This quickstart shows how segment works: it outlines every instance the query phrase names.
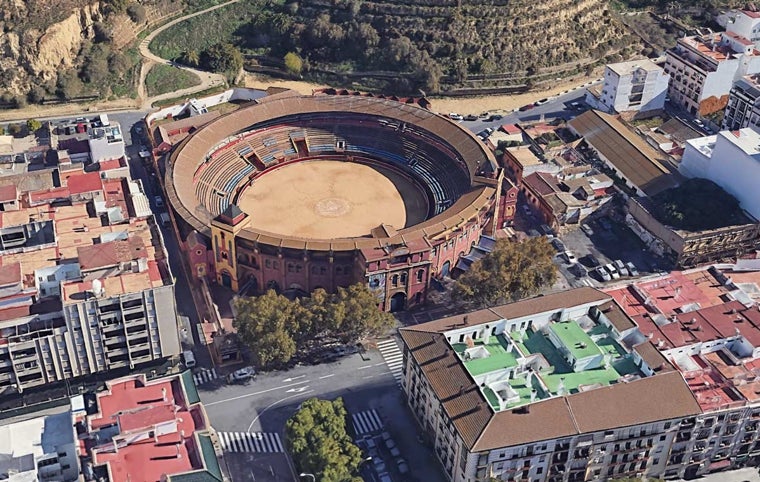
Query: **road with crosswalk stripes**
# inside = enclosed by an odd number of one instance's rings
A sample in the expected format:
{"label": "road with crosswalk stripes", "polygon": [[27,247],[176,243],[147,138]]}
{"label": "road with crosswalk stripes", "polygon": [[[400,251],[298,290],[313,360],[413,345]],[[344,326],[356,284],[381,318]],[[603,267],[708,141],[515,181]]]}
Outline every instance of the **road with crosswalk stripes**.
{"label": "road with crosswalk stripes", "polygon": [[218,378],[219,376],[214,368],[208,369],[203,368],[192,375],[196,386],[199,386],[214,380]]}
{"label": "road with crosswalk stripes", "polygon": [[254,432],[217,432],[222,448],[226,452],[247,452],[270,453],[279,453],[284,452],[280,438],[278,433]]}
{"label": "road with crosswalk stripes", "polygon": [[395,338],[390,338],[390,339],[379,342],[377,344],[378,349],[383,357],[385,363],[398,383],[400,384],[403,374],[402,375],[403,363],[403,355]]}

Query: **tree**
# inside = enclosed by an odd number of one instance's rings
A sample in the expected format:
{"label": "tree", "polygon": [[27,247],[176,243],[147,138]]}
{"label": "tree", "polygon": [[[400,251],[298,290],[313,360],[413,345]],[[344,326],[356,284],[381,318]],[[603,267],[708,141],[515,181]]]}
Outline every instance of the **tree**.
{"label": "tree", "polygon": [[181,57],[181,62],[185,64],[193,67],[197,67],[200,62],[200,57],[197,51],[191,49],[191,50],[184,52]]}
{"label": "tree", "polygon": [[29,132],[35,132],[41,128],[42,124],[39,120],[35,119],[28,119],[26,124]]}
{"label": "tree", "polygon": [[346,430],[347,413],[341,398],[331,401],[313,398],[305,401],[298,412],[286,422],[286,437],[298,472],[312,473],[319,482],[352,482],[359,479],[357,473],[362,460],[362,452],[352,441]]}
{"label": "tree", "polygon": [[8,125],[7,130],[8,134],[15,136],[19,134],[22,130],[22,125],[20,124],[14,123]]}
{"label": "tree", "polygon": [[296,343],[291,334],[298,331],[296,325],[302,314],[299,304],[292,302],[282,295],[278,295],[275,291],[269,290],[263,295],[256,297],[239,298],[235,304],[237,314],[233,322],[239,336],[251,349],[256,365],[263,368],[276,367],[288,362],[296,352]]}
{"label": "tree", "polygon": [[300,76],[302,71],[303,66],[303,62],[301,58],[296,53],[290,52],[284,56],[285,69],[292,75]]}
{"label": "tree", "polygon": [[328,308],[334,328],[342,339],[346,341],[353,341],[369,335],[379,335],[394,326],[395,318],[391,314],[378,309],[378,299],[365,283],[357,283],[345,288],[339,288],[334,296],[333,301]]}
{"label": "tree", "polygon": [[489,306],[517,300],[537,293],[542,287],[552,284],[556,279],[556,268],[552,261],[554,252],[545,237],[535,237],[522,242],[512,242],[506,239],[499,239],[493,251],[471,265],[469,270],[458,278],[453,288],[452,299],[459,304],[477,307]]}
{"label": "tree", "polygon": [[127,7],[126,11],[131,20],[137,24],[141,24],[145,22],[147,18],[146,10],[144,6],[135,2]]}
{"label": "tree", "polygon": [[200,57],[200,64],[210,71],[226,73],[241,71],[243,64],[243,60],[241,52],[234,46],[229,43],[218,43],[209,47],[203,51]]}

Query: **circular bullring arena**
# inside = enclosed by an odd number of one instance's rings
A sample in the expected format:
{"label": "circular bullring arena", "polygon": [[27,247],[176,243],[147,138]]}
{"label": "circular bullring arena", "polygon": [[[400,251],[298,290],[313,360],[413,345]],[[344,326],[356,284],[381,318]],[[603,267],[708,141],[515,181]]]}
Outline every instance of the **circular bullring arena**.
{"label": "circular bullring arena", "polygon": [[[276,253],[277,258],[303,260],[305,269],[317,278],[323,271],[315,267],[321,253],[329,253],[330,263],[338,263],[339,253],[346,253],[345,259],[356,260],[355,252],[404,245],[420,240],[430,250],[437,240],[466,227],[468,244],[477,226],[479,232],[494,217],[488,213],[497,197],[496,164],[493,154],[468,131],[446,118],[413,103],[346,92],[318,93],[309,97],[288,91],[258,99],[255,103],[218,118],[194,132],[175,148],[167,163],[165,183],[169,201],[182,221],[211,239],[215,220],[236,215],[234,239],[252,254],[248,264],[265,263],[261,253]],[[345,283],[339,277],[359,273],[344,264],[330,281],[295,281],[286,273],[276,280],[262,271],[230,273],[219,278],[224,285],[232,277],[231,287],[252,277],[256,286],[294,287],[307,292],[316,285],[331,288]],[[229,251],[227,244],[216,246],[218,274],[220,267],[219,250]],[[295,264],[293,274],[299,273],[301,268]],[[451,257],[447,267],[457,262]],[[269,265],[278,266],[275,258]]]}

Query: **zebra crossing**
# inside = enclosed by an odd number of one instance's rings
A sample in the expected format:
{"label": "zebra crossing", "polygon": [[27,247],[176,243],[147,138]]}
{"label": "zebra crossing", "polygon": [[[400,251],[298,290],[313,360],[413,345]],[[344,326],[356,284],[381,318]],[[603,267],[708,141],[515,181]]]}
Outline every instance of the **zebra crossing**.
{"label": "zebra crossing", "polygon": [[387,366],[398,383],[401,383],[403,363],[403,356],[394,337],[390,339],[377,343],[377,347],[382,355]]}
{"label": "zebra crossing", "polygon": [[370,433],[382,431],[383,424],[377,411],[375,409],[359,412],[351,415],[355,434],[358,437]]}
{"label": "zebra crossing", "polygon": [[218,378],[219,376],[214,368],[208,369],[205,368],[193,374],[193,379],[196,386],[212,381]]}
{"label": "zebra crossing", "polygon": [[278,433],[252,432],[217,432],[222,449],[227,452],[246,452],[273,453],[284,452],[283,447]]}

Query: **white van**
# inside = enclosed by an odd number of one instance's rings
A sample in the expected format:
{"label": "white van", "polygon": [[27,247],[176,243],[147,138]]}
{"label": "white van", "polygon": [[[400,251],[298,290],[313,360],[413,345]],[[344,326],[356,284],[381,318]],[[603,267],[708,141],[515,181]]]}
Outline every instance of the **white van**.
{"label": "white van", "polygon": [[189,350],[185,350],[182,354],[183,364],[184,364],[186,368],[192,368],[196,366],[196,361],[193,352]]}

